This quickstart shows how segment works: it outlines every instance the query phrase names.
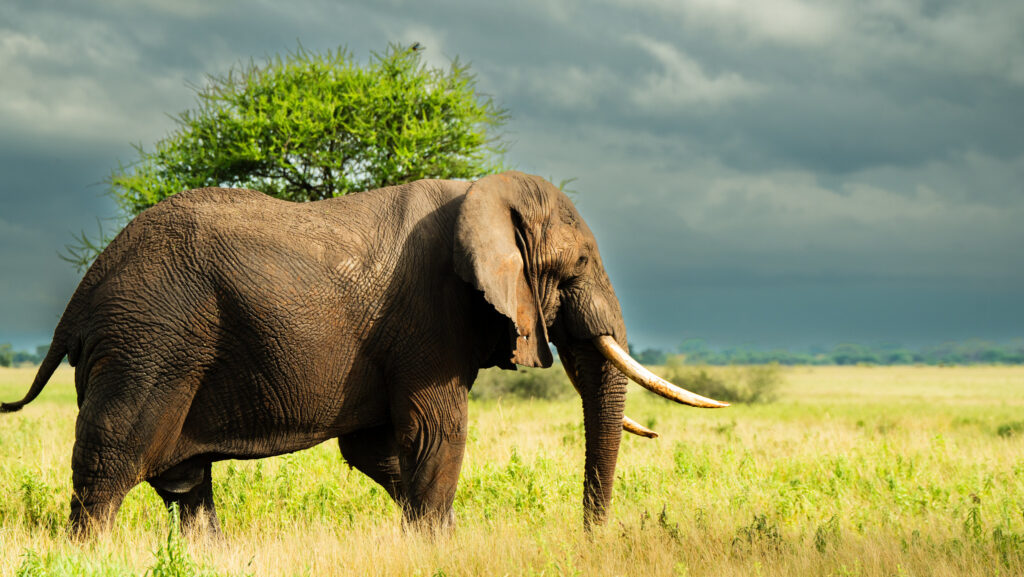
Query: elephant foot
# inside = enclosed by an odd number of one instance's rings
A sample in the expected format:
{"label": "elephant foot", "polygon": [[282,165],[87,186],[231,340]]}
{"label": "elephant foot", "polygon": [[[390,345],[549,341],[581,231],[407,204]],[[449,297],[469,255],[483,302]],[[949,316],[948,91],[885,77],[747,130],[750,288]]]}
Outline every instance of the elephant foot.
{"label": "elephant foot", "polygon": [[406,506],[403,512],[403,528],[407,531],[430,534],[434,536],[449,536],[454,534],[457,526],[456,517],[453,507],[449,507],[446,512],[440,513],[416,513]]}

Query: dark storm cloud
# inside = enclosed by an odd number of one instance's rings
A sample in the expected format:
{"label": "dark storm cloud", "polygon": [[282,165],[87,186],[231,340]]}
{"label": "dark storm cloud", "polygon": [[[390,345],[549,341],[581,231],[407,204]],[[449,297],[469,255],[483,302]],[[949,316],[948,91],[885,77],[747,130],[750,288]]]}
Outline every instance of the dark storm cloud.
{"label": "dark storm cloud", "polygon": [[480,87],[512,112],[510,163],[556,180],[575,176],[579,207],[596,231],[634,340],[669,346],[683,336],[705,336],[722,343],[804,344],[849,339],[926,341],[968,337],[1005,338],[1024,323],[1022,259],[1024,203],[1024,7],[1018,3],[868,2],[805,3],[797,0],[731,0],[480,3],[467,1],[338,3],[325,1],[224,3],[109,0],[97,3],[8,3],[0,8],[0,275],[0,338],[28,346],[45,339],[78,277],[54,255],[75,233],[116,212],[97,183],[119,162],[133,159],[130,143],[150,145],[174,125],[167,116],[190,107],[194,94],[186,87],[241,62],[304,47],[317,51],[345,45],[361,60],[390,42],[422,42],[428,63],[444,66],[455,55],[472,62]]}

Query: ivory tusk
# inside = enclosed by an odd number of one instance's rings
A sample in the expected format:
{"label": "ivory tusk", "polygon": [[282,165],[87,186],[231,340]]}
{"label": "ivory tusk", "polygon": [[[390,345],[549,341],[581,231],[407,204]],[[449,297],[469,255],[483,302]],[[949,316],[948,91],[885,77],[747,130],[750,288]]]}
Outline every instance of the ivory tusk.
{"label": "ivory tusk", "polygon": [[642,437],[651,438],[657,438],[660,434],[641,425],[627,416],[623,416],[623,429],[628,432]]}
{"label": "ivory tusk", "polygon": [[604,335],[595,338],[593,342],[598,350],[621,371],[632,380],[651,391],[663,397],[680,403],[697,407],[710,408],[718,408],[730,406],[729,404],[718,401],[690,392],[675,385],[656,375],[631,357],[611,336]]}

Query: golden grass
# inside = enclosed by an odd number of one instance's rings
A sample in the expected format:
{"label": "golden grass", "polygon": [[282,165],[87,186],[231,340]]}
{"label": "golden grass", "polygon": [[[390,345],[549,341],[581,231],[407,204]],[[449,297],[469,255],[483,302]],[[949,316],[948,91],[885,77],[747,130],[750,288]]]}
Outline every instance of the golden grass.
{"label": "golden grass", "polygon": [[[214,468],[216,498],[227,538],[218,542],[195,537],[178,545],[203,571],[219,574],[308,575],[1020,575],[1024,569],[1024,367],[798,367],[787,370],[778,403],[706,411],[674,406],[637,389],[628,398],[628,414],[663,434],[655,441],[626,436],[620,456],[611,522],[588,536],[581,529],[581,479],[583,439],[579,401],[472,403],[471,434],[456,503],[460,526],[453,535],[432,535],[403,529],[398,513],[371,481],[346,467],[332,442],[294,455],[260,461],[219,463]],[[19,413],[0,417],[0,574],[139,575],[156,564],[155,552],[167,542],[168,522],[156,493],[142,485],[127,497],[114,530],[87,544],[68,540],[63,533],[70,494],[70,453],[76,412],[71,370],[62,366],[42,397]],[[32,379],[33,369],[0,370],[0,399],[19,399]]]}

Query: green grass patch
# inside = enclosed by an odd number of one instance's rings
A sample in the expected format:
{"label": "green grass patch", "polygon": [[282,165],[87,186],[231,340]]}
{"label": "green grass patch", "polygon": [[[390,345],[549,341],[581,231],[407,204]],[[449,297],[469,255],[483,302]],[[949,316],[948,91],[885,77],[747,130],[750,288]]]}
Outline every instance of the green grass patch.
{"label": "green grass patch", "polygon": [[[470,575],[493,574],[536,575],[1012,575],[1024,573],[1024,462],[1021,457],[1024,368],[783,368],[774,403],[751,403],[710,411],[681,407],[633,387],[627,399],[627,413],[661,432],[659,440],[623,437],[610,524],[588,535],[581,530],[584,433],[579,399],[571,395],[554,401],[501,396],[470,401],[471,429],[455,507],[460,526],[453,535],[425,535],[403,528],[398,510],[380,487],[346,465],[333,441],[292,455],[254,461],[222,461],[213,468],[215,498],[226,539],[209,541],[178,534],[154,491],[143,483],[127,496],[112,534],[87,542],[71,540],[64,530],[70,503],[70,458],[76,412],[71,374],[63,369],[40,399],[19,413],[0,416],[0,555],[0,575]],[[0,371],[0,398],[20,398],[32,375]]]}

